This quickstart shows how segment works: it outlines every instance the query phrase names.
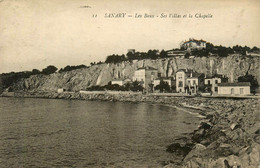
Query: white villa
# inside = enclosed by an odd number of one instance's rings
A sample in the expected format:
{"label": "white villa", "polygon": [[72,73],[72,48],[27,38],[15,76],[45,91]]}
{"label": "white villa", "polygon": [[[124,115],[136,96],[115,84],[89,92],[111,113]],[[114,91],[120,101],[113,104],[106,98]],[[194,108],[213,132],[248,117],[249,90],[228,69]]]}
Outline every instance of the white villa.
{"label": "white villa", "polygon": [[151,85],[153,84],[154,78],[155,80],[158,76],[158,72],[157,69],[156,69],[152,67],[147,66],[147,67],[138,68],[135,72],[133,79],[133,81],[138,81],[143,83],[143,87],[144,87],[146,91],[151,91],[153,89]]}
{"label": "white villa", "polygon": [[206,74],[204,81],[205,86],[208,87],[213,94],[216,93],[218,93],[218,84],[223,83],[224,83],[228,82],[228,78],[222,75],[216,74],[212,76],[207,76]]}
{"label": "white villa", "polygon": [[185,69],[179,69],[176,73],[176,91],[179,92],[184,93],[186,92],[197,93],[198,90],[201,85],[204,85],[203,80],[204,82],[204,74],[195,72],[196,71]]}
{"label": "white villa", "polygon": [[218,94],[221,95],[250,95],[250,83],[248,82],[240,82],[236,83],[224,83],[218,84]]}
{"label": "white villa", "polygon": [[182,43],[181,42],[181,46],[180,47],[186,50],[193,50],[197,49],[200,50],[204,48],[206,48],[206,41],[202,40],[198,40],[191,38],[189,40]]}

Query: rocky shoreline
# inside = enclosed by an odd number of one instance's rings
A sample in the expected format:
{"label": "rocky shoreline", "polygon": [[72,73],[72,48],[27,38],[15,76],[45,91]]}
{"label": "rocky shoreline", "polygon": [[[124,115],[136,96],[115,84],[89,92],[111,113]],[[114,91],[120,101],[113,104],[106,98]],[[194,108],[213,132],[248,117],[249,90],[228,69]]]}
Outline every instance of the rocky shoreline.
{"label": "rocky shoreline", "polygon": [[[259,99],[240,99],[218,98],[188,97],[178,97],[160,96],[136,94],[86,94],[71,92],[58,93],[52,92],[29,92],[19,96],[24,97],[35,98],[71,99],[95,101],[113,101],[136,102],[156,103],[170,105],[178,108],[187,109],[205,116],[200,125],[192,134],[187,137],[180,137],[167,147],[167,152],[173,153],[173,159],[165,162],[165,167],[178,167],[193,168],[197,167],[204,168],[212,167],[237,168],[250,167],[254,168],[260,165],[260,111]],[[4,93],[0,96],[13,96]]]}

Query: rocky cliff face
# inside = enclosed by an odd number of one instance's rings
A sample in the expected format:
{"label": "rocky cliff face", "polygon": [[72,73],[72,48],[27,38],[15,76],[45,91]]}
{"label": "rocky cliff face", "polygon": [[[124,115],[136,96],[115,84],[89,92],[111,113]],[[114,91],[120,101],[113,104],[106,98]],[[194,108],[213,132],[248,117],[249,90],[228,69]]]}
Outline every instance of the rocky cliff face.
{"label": "rocky cliff face", "polygon": [[260,70],[259,72],[260,64],[260,57],[245,57],[238,55],[234,54],[225,58],[209,57],[198,58],[188,59],[172,58],[153,60],[135,60],[132,62],[124,62],[116,64],[102,64],[91,66],[90,68],[74,70],[72,71],[60,73],[56,73],[49,75],[36,75],[29,77],[31,78],[24,79],[14,85],[14,88],[18,90],[28,90],[35,91],[39,90],[50,91],[55,91],[59,88],[67,89],[73,91],[81,90],[94,85],[105,85],[113,79],[126,78],[132,79],[135,70],[140,67],[150,66],[158,69],[161,74],[166,77],[174,76],[177,70],[182,68],[186,68],[195,70],[195,71],[209,75],[216,73],[225,75],[229,78],[230,82],[236,81],[238,77],[246,74],[246,73],[254,75],[260,83]]}

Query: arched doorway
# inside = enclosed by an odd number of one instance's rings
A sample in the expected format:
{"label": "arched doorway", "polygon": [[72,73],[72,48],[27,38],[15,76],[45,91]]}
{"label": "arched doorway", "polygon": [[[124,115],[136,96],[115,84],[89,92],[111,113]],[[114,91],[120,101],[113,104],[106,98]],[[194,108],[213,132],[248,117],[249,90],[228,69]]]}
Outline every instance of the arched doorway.
{"label": "arched doorway", "polygon": [[231,88],[231,93],[233,96],[234,92],[234,88]]}

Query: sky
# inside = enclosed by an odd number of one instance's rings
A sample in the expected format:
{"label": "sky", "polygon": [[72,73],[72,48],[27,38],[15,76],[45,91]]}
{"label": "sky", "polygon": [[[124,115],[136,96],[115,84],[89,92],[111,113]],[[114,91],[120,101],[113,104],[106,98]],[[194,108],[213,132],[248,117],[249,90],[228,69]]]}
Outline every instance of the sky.
{"label": "sky", "polygon": [[[167,50],[179,47],[180,42],[191,38],[202,39],[217,45],[230,46],[239,45],[252,47],[255,46],[260,47],[260,0],[177,0],[173,1],[167,0],[156,1],[150,0],[124,0],[126,1],[112,0],[108,1],[100,0],[0,0],[0,73],[23,71],[29,71],[35,68],[41,70],[49,65],[53,65],[59,68],[65,67],[67,65],[78,65],[83,64],[88,65],[92,62],[105,61],[106,56],[113,54],[126,54],[128,49],[145,52],[150,49]],[[126,13],[125,18],[106,18],[105,15],[112,13]],[[181,16],[181,18],[160,18],[162,12],[164,15],[175,14]],[[135,14],[143,15],[147,14],[156,16],[153,18],[135,18]],[[196,18],[194,14],[209,15],[213,16],[210,18]],[[182,16],[186,15],[192,15],[192,18]],[[134,17],[127,17],[131,15]]]}

